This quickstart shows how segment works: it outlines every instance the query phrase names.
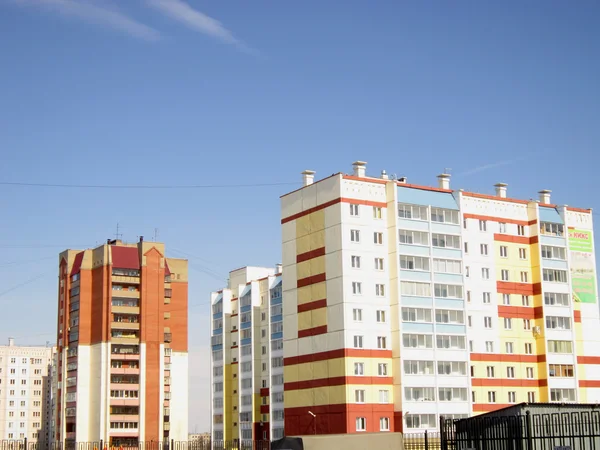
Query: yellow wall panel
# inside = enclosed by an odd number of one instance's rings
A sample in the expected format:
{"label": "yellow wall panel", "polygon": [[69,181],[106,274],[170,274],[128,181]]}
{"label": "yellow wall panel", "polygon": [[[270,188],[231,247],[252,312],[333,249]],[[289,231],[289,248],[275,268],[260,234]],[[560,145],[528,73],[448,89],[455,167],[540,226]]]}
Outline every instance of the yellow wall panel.
{"label": "yellow wall panel", "polygon": [[296,226],[296,235],[298,238],[306,236],[311,232],[310,218],[310,214],[298,218],[295,220]]}
{"label": "yellow wall panel", "polygon": [[306,236],[298,237],[296,240],[296,254],[299,255],[307,252],[311,250],[310,245],[311,247],[311,241],[309,235],[304,235]]}
{"label": "yellow wall panel", "polygon": [[312,319],[312,311],[304,311],[306,312],[302,312],[298,313],[297,317],[298,323],[298,331],[313,328]]}
{"label": "yellow wall panel", "polygon": [[310,224],[311,232],[323,231],[325,227],[325,210],[324,209],[314,212],[309,215]]}
{"label": "yellow wall panel", "polygon": [[324,231],[320,231],[318,232],[309,234],[311,250],[319,249],[320,248],[325,247],[325,235]]}
{"label": "yellow wall panel", "polygon": [[322,282],[310,286],[311,288],[311,296],[313,301],[324,299],[326,299],[327,295],[326,282]]}
{"label": "yellow wall panel", "polygon": [[284,402],[285,408],[303,407],[319,405],[341,404],[346,402],[346,389],[344,385],[339,386],[321,387],[310,389],[294,390],[286,391],[284,398]]}
{"label": "yellow wall panel", "polygon": [[327,309],[326,307],[310,311],[310,312],[312,316],[312,327],[317,327],[327,325]]}

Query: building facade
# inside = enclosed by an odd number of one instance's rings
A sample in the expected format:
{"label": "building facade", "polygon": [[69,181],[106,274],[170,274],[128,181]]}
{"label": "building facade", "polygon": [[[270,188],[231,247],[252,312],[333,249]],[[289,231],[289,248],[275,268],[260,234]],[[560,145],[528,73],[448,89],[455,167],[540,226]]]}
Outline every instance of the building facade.
{"label": "building facade", "polygon": [[19,346],[15,345],[14,339],[10,338],[7,346],[0,346],[0,440],[20,440],[27,439],[33,442],[43,443],[51,440],[51,395],[52,391],[51,368],[53,353],[53,348],[46,346]]}
{"label": "building facade", "polygon": [[244,267],[230,272],[228,287],[211,294],[211,367],[211,393],[212,415],[211,434],[214,441],[244,441],[278,439],[284,436],[283,371],[283,330],[281,268]]}
{"label": "building facade", "polygon": [[59,255],[58,323],[57,332],[57,367],[55,439],[82,442],[103,440],[113,445],[128,444],[144,441],[185,440],[188,434],[188,280],[187,260],[166,258],[164,243],[144,242],[141,237],[138,243],[128,244],[115,240],[89,250],[66,250]]}
{"label": "building facade", "polygon": [[600,328],[591,211],[552,204],[549,191],[540,191],[540,201],[509,199],[506,184],[497,184],[495,196],[452,190],[449,175],[439,175],[437,188],[410,184],[404,179],[366,176],[366,162],[355,162],[353,175],[336,174],[314,183],[314,171],[304,171],[304,187],[282,197],[284,408],[286,435],[397,431],[418,431],[437,428],[440,416],[461,418],[521,402],[600,402]]}

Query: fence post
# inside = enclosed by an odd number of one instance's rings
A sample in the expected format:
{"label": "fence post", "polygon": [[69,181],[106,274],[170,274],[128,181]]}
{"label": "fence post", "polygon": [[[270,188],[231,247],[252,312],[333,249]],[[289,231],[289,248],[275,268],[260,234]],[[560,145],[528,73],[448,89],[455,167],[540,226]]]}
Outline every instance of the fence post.
{"label": "fence post", "polygon": [[440,444],[441,450],[447,450],[446,439],[444,427],[444,424],[445,420],[443,415],[440,415],[439,421],[440,433]]}
{"label": "fence post", "polygon": [[531,418],[531,413],[528,409],[528,411],[526,411],[526,434],[527,446],[528,450],[533,450],[533,442]]}
{"label": "fence post", "polygon": [[104,450],[104,442],[102,438],[100,441],[100,450]]}
{"label": "fence post", "polygon": [[24,450],[28,450],[27,439],[25,436],[24,441]]}
{"label": "fence post", "polygon": [[425,446],[425,450],[429,450],[428,434],[428,430],[425,430],[424,441]]}

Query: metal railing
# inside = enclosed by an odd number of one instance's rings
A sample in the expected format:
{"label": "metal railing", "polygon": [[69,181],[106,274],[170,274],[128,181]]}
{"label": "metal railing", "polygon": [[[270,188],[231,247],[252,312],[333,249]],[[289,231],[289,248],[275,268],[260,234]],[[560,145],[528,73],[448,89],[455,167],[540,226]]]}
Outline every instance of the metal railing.
{"label": "metal railing", "polygon": [[132,439],[122,438],[107,442],[102,440],[86,442],[77,442],[72,440],[56,441],[48,441],[21,439],[17,440],[0,440],[0,450],[270,450],[270,441],[264,441],[244,440],[212,441],[209,439],[202,440],[180,441],[169,440],[161,441],[147,441],[143,442]]}

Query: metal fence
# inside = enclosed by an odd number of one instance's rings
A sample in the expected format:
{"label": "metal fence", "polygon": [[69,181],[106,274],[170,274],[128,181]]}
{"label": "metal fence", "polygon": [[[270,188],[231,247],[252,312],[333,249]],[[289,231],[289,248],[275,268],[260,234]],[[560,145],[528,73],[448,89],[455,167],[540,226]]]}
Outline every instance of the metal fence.
{"label": "metal fence", "polygon": [[404,433],[403,436],[404,450],[441,450],[441,434],[438,432],[427,432],[422,433]]}
{"label": "metal fence", "polygon": [[132,440],[117,440],[110,442],[106,442],[102,440],[89,442],[61,441],[46,442],[42,441],[22,439],[23,440],[0,440],[0,450],[270,450],[270,441],[264,441],[242,440],[218,441],[204,440],[182,441],[152,441],[140,442]]}
{"label": "metal fence", "polygon": [[600,410],[590,410],[539,414],[531,414],[528,410],[525,415],[487,416],[456,420],[445,420],[441,418],[440,425],[441,429],[440,450],[461,450],[474,449],[497,450],[554,450],[558,449],[577,450],[600,449]]}

